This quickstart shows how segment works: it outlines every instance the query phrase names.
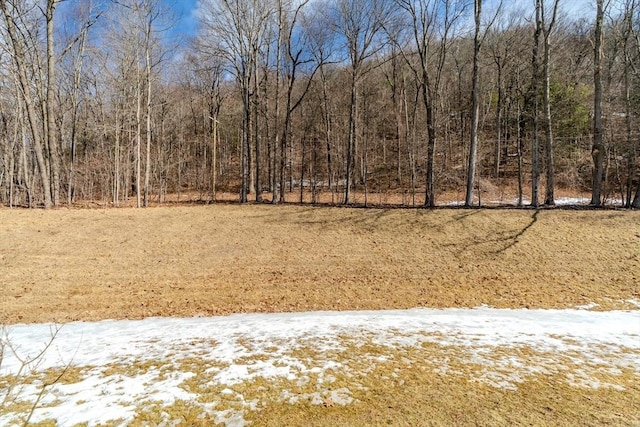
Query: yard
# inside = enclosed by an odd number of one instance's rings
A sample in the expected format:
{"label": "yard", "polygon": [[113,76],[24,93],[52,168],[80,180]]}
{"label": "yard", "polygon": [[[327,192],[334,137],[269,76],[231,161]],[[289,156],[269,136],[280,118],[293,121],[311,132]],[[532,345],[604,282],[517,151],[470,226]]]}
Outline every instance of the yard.
{"label": "yard", "polygon": [[[58,380],[46,389],[31,420],[46,425],[160,425],[180,420],[185,425],[364,425],[638,425],[640,414],[640,212],[596,210],[437,209],[433,210],[329,208],[220,205],[131,209],[0,210],[0,286],[4,294],[0,314],[11,349],[5,346],[0,383],[6,391],[0,413],[1,424],[18,423],[47,381]],[[20,360],[36,354],[60,328],[45,356],[17,377]]]}

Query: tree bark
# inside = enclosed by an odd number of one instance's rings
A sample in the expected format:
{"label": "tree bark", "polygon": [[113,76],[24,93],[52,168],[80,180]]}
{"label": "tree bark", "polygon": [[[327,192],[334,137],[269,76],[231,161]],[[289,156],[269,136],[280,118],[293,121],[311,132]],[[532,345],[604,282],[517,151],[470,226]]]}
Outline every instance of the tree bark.
{"label": "tree bark", "polygon": [[427,132],[427,155],[426,172],[425,207],[435,207],[435,157],[436,143],[435,120],[435,113],[433,103],[433,97],[429,96],[430,88],[430,83],[428,75],[425,69],[423,76],[424,81],[423,86],[423,101],[425,105]]}
{"label": "tree bark", "polygon": [[531,206],[538,207],[539,203],[539,177],[540,173],[539,150],[539,93],[538,95],[539,87],[539,41],[542,30],[542,0],[536,0],[536,23],[533,46],[532,57],[532,83],[531,87],[532,107],[532,172],[532,184]]}
{"label": "tree bark", "polygon": [[113,202],[115,205],[119,204],[120,182],[120,137],[119,108],[119,103],[117,103],[115,107],[115,133],[114,162],[114,169]]}
{"label": "tree bark", "polygon": [[636,185],[636,192],[633,201],[631,205],[632,208],[640,208],[640,177],[638,177],[638,182]]}
{"label": "tree bark", "polygon": [[500,58],[496,58],[497,70],[497,82],[498,96],[496,110],[496,119],[495,123],[496,129],[496,139],[494,147],[494,159],[493,176],[497,179],[500,175],[501,154],[502,122],[502,114],[504,93],[502,86],[502,79],[503,65],[501,62]]}
{"label": "tree bark", "polygon": [[55,8],[60,0],[47,0],[46,16],[47,36],[47,85],[46,90],[47,140],[47,144],[51,166],[51,196],[53,205],[56,206],[60,203],[60,173],[61,163],[56,128],[54,109],[54,100],[56,81],[55,65],[56,61],[54,46],[54,20]]}
{"label": "tree bark", "polygon": [[141,193],[141,139],[141,126],[142,94],[142,85],[140,67],[138,63],[136,66],[136,120],[135,118],[136,125],[135,148],[135,174],[136,196],[136,207],[139,208],[142,206]]}
{"label": "tree bark", "polygon": [[248,71],[246,69],[242,78],[243,113],[242,139],[241,148],[241,180],[240,203],[247,203],[248,183],[249,153],[250,147],[249,143],[250,123],[250,101]]}
{"label": "tree bark", "polygon": [[144,190],[144,207],[148,207],[149,203],[151,162],[151,153],[152,131],[151,126],[152,104],[152,85],[150,47],[151,23],[147,22],[145,46],[145,72],[147,89],[146,112],[146,158],[145,167]]}
{"label": "tree bark", "polygon": [[[555,24],[559,0],[554,0],[551,20],[547,26],[546,22],[543,29],[544,35],[543,72],[544,76],[543,80],[544,90],[543,104],[545,119],[546,153],[546,185],[545,204],[550,206],[555,205],[554,193],[555,187],[554,150],[554,144],[552,128],[552,122],[550,102],[550,53],[551,49],[550,36]],[[543,19],[546,18],[543,11]],[[544,2],[542,5],[544,12]]]}
{"label": "tree bark", "polygon": [[[637,139],[633,139],[633,116],[631,92],[632,90],[632,78],[631,73],[633,66],[632,57],[633,53],[629,51],[634,28],[634,15],[636,12],[637,5],[635,0],[626,3],[623,36],[624,76],[625,119],[628,169],[627,167],[626,198],[626,202],[625,207],[629,208],[632,207],[636,208],[640,207],[640,169],[637,163],[638,147]],[[634,195],[634,182],[637,181],[635,196]]]}
{"label": "tree bark", "polygon": [[[78,122],[79,97],[81,74],[86,43],[86,29],[83,29],[80,39],[80,45],[77,58],[75,60],[72,103],[72,117],[70,143],[70,165],[69,170],[67,195],[68,199],[68,204],[71,205],[73,201],[74,189],[74,177],[76,157],[77,128]],[[117,124],[117,117],[118,107],[116,104],[116,126]],[[116,133],[116,147],[118,144],[118,136]]]}
{"label": "tree bark", "polygon": [[253,135],[255,151],[254,161],[255,163],[255,178],[254,182],[255,198],[256,202],[262,202],[261,163],[261,155],[260,144],[261,138],[259,130],[258,111],[258,106],[260,102],[259,98],[258,79],[258,54],[257,49],[254,53],[253,68],[254,66],[253,75],[254,73],[253,88]]}
{"label": "tree bark", "polygon": [[604,0],[596,0],[597,8],[594,36],[594,104],[593,127],[593,141],[591,154],[594,165],[592,185],[592,196],[590,204],[598,207],[602,205],[602,185],[604,177],[604,168],[605,148],[603,138],[604,128],[603,123],[602,100],[603,96],[602,79],[602,52],[603,38]]}
{"label": "tree bark", "polygon": [[347,205],[351,203],[350,194],[350,190],[351,190],[354,161],[354,154],[356,142],[356,113],[357,91],[357,80],[356,71],[352,69],[351,80],[351,87],[348,125],[349,127],[346,157],[345,190],[344,204]]}
{"label": "tree bark", "polygon": [[481,22],[481,12],[482,0],[474,0],[474,12],[475,22],[474,45],[473,66],[472,77],[472,95],[470,140],[471,138],[467,176],[467,184],[465,200],[465,206],[470,207],[473,203],[473,191],[475,183],[478,143],[479,103],[478,85],[479,75],[480,28]]}
{"label": "tree bark", "polygon": [[[272,188],[272,195],[271,204],[278,204],[278,196],[282,197],[280,201],[284,202],[284,162],[278,162],[278,156],[284,156],[284,150],[281,149],[280,144],[279,126],[280,106],[280,83],[282,42],[283,26],[283,7],[282,0],[278,0],[278,35],[276,49],[275,91],[274,122],[274,130],[275,140],[273,146],[272,171],[273,175],[273,179],[271,184]],[[280,191],[280,195],[277,192]]]}
{"label": "tree bark", "polygon": [[517,153],[518,175],[518,197],[517,206],[520,207],[523,205],[524,194],[523,196],[524,188],[524,178],[523,155],[523,139],[524,131],[526,128],[526,121],[523,115],[522,109],[519,101],[518,100],[517,109],[517,115],[518,119],[517,130]]}
{"label": "tree bark", "polygon": [[322,99],[324,115],[325,135],[327,172],[328,184],[332,199],[332,204],[335,204],[335,188],[332,152],[332,119],[329,101],[329,95],[328,90],[327,77],[325,72],[324,65],[321,65],[320,70],[320,76],[322,84]]}

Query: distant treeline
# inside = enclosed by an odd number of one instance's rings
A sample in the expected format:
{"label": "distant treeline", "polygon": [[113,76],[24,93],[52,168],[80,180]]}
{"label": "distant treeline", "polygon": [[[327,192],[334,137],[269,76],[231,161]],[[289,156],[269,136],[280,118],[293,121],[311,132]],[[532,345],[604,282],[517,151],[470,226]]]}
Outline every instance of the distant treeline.
{"label": "distant treeline", "polygon": [[402,194],[402,202],[435,206],[444,191],[464,193],[466,206],[479,204],[484,186],[503,188],[520,204],[555,204],[555,187],[592,192],[591,205],[600,206],[607,197],[620,198],[625,206],[640,208],[640,0],[595,0],[583,17],[568,13],[569,0],[537,0],[501,3],[464,0],[201,0],[195,13],[199,21],[197,36],[185,41],[176,39],[175,18],[160,0],[85,1],[81,0],[0,0],[0,202],[8,206],[50,207],[90,200],[115,205],[134,202],[139,207],[187,191],[206,201],[216,197],[216,191],[237,192],[239,201],[283,202],[287,192],[298,192],[302,201],[344,203],[376,202],[375,193]]}

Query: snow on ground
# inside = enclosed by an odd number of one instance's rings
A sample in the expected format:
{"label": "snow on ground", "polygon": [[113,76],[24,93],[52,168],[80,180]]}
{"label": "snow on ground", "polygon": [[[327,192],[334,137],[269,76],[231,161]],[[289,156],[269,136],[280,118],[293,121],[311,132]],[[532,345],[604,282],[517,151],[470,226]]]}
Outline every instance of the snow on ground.
{"label": "snow on ground", "polygon": [[[556,206],[588,206],[591,200],[590,197],[556,197],[554,201]],[[504,199],[497,199],[482,202],[488,206],[501,206],[505,205],[510,206],[516,206],[518,202],[518,198],[508,198]],[[608,198],[603,201],[605,206],[620,206],[624,205],[621,199]],[[464,206],[464,200],[459,200],[457,201],[451,201],[444,204],[444,206],[449,206],[453,207],[460,206]],[[523,207],[531,204],[531,200],[525,198],[522,202]]]}
{"label": "snow on ground", "polygon": [[[528,376],[540,373],[547,375],[565,374],[575,387],[621,387],[614,378],[624,370],[640,377],[640,311],[534,310],[506,310],[483,307],[476,309],[421,309],[388,311],[237,315],[209,318],[153,318],[136,321],[79,322],[62,325],[49,349],[33,368],[35,373],[69,365],[77,371],[75,377],[48,387],[31,422],[53,419],[63,426],[86,422],[90,426],[114,420],[125,426],[146,405],[168,406],[180,401],[197,404],[218,421],[231,425],[244,425],[243,414],[267,404],[237,391],[236,385],[259,379],[273,382],[301,384],[316,381],[314,392],[296,394],[292,389],[283,389],[279,400],[293,403],[303,398],[317,404],[329,399],[338,404],[346,405],[352,402],[353,388],[333,389],[329,386],[336,375],[365,365],[351,362],[353,358],[367,359],[366,367],[383,363],[399,349],[424,349],[426,344],[443,352],[409,361],[444,375],[456,374],[452,361],[484,368],[465,375],[497,387],[514,388]],[[6,351],[0,367],[0,385],[4,376],[18,373],[21,365],[17,355],[23,359],[35,356],[51,338],[56,325],[37,324],[7,326],[2,337],[14,351]],[[12,391],[16,401],[34,402],[42,382],[33,381]],[[10,425],[20,420],[20,415],[0,407],[0,425]],[[351,353],[365,343],[389,350],[383,354]],[[219,399],[205,402],[197,392],[206,386]],[[222,400],[238,402],[243,409],[223,404]],[[313,349],[312,355],[301,356],[300,349]],[[197,386],[189,385],[195,380],[199,381]],[[0,391],[0,402],[6,392]]]}

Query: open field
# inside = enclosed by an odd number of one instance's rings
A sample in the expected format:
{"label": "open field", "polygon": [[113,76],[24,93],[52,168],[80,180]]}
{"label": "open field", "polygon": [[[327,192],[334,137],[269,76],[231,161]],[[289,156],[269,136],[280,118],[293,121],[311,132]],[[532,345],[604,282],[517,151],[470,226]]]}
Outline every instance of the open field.
{"label": "open field", "polygon": [[219,205],[169,208],[92,210],[0,210],[0,287],[4,296],[0,309],[1,323],[38,322],[205,315],[251,312],[467,307],[485,305],[503,308],[566,308],[597,303],[600,310],[634,308],[627,300],[640,298],[640,212],[551,210],[376,210],[332,208]]}
{"label": "open field", "polygon": [[[197,425],[362,425],[609,425],[638,426],[640,414],[640,212],[609,210],[545,210],[485,209],[388,210],[225,204],[205,206],[160,207],[147,209],[0,210],[0,319],[21,356],[39,351],[51,329],[36,322],[99,321],[64,325],[41,367],[20,378],[14,377],[16,366],[9,350],[0,366],[0,390],[15,390],[0,408],[0,424],[18,425],[46,380],[65,374],[47,392],[33,416],[42,425],[160,425],[164,424]],[[236,313],[321,311],[334,313],[271,314],[267,317],[195,317]],[[424,307],[438,310],[396,312],[336,313],[340,311],[402,309]],[[149,323],[99,322],[104,319],[147,319]],[[499,309],[450,310],[485,305]]]}

